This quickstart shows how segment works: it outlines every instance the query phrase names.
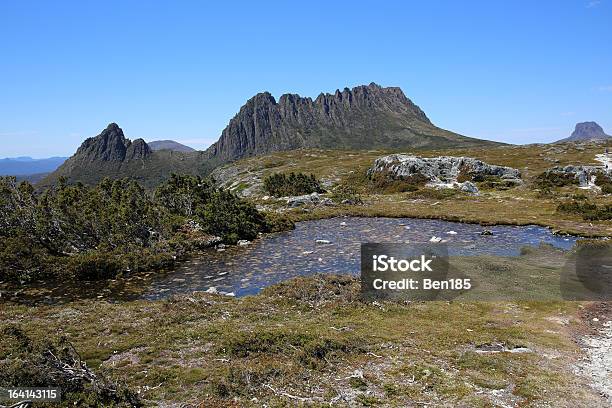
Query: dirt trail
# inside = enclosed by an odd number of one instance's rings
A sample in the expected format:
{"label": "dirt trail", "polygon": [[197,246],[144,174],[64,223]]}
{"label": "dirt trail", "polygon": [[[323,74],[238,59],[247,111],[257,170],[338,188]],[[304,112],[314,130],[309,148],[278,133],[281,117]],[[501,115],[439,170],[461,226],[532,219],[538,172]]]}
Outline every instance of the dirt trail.
{"label": "dirt trail", "polygon": [[597,391],[612,405],[612,302],[594,304],[585,309],[581,316],[587,327],[582,334],[579,335],[578,340],[585,353],[584,359],[578,363],[576,368],[578,373],[586,377],[589,381],[592,387]]}

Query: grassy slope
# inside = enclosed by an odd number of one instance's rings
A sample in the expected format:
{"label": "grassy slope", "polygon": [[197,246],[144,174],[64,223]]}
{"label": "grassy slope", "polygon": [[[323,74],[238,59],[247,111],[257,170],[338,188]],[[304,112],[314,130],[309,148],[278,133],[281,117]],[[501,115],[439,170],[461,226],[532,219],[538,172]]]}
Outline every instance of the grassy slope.
{"label": "grassy slope", "polygon": [[[590,194],[577,188],[563,188],[555,196],[541,197],[532,185],[533,178],[548,168],[557,165],[582,164],[599,164],[594,161],[595,154],[603,152],[603,146],[595,144],[582,148],[569,144],[560,146],[541,145],[523,146],[504,146],[489,148],[430,150],[407,152],[427,157],[446,155],[474,157],[493,164],[515,167],[521,171],[526,182],[524,186],[504,191],[484,191],[478,196],[459,195],[446,200],[438,197],[424,198],[408,193],[384,195],[370,194],[367,190],[364,174],[376,158],[395,151],[372,150],[362,151],[310,150],[278,153],[256,158],[249,158],[216,170],[214,174],[224,171],[232,174],[235,186],[241,189],[247,188],[256,178],[261,179],[271,173],[290,171],[312,173],[335,184],[344,183],[354,186],[361,192],[365,206],[344,206],[321,208],[305,213],[300,210],[292,211],[296,220],[325,217],[345,214],[349,215],[439,218],[469,222],[518,224],[536,224],[551,227],[556,230],[590,236],[612,236],[612,221],[585,222],[579,215],[558,214],[555,209],[565,195],[577,193]],[[612,198],[593,194],[591,200],[598,204],[611,204]],[[259,200],[260,204],[275,207],[270,202]]]}
{"label": "grassy slope", "polygon": [[204,176],[209,173],[210,169],[203,152],[176,152],[163,150],[153,152],[147,160],[137,160],[126,162],[98,162],[94,164],[80,165],[70,159],[55,172],[50,174],[37,184],[37,188],[41,189],[53,185],[60,176],[67,177],[69,182],[79,181],[85,184],[92,185],[97,183],[105,177],[117,179],[126,177],[134,179],[147,188],[154,188],[169,177],[170,173],[198,175]]}

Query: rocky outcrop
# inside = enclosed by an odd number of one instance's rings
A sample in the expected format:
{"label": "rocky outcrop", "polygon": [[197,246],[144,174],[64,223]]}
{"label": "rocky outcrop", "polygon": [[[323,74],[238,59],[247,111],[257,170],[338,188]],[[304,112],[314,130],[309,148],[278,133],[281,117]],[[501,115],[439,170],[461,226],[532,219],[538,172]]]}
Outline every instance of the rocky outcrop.
{"label": "rocky outcrop", "polygon": [[552,175],[559,176],[566,179],[569,178],[575,180],[576,184],[583,188],[597,188],[596,181],[597,183],[598,178],[605,178],[606,180],[610,178],[610,173],[612,169],[607,169],[602,166],[593,166],[569,165],[567,166],[556,166],[549,169],[544,173],[546,177],[550,177]]}
{"label": "rocky outcrop", "polygon": [[193,152],[187,153],[165,150],[154,152],[143,139],[136,139],[132,141],[126,138],[121,128],[116,123],[111,123],[97,136],[86,139],[78,149],[75,154],[63,163],[57,170],[40,181],[36,186],[41,190],[55,184],[60,177],[65,178],[69,183],[78,182],[91,185],[97,183],[107,177],[113,179],[128,177],[137,180],[146,187],[153,188],[166,179],[173,173],[186,174],[204,175],[210,172],[203,152]]}
{"label": "rocky outcrop", "polygon": [[126,152],[124,160],[135,160],[144,159],[150,156],[152,151],[146,142],[142,139],[136,139],[128,146]]}
{"label": "rocky outcrop", "polygon": [[333,201],[328,197],[322,198],[318,193],[314,192],[313,193],[299,196],[293,196],[287,198],[287,206],[294,208],[307,205],[334,205]]}
{"label": "rocky outcrop", "polygon": [[[403,154],[393,154],[376,159],[372,168],[368,169],[368,175],[372,176],[376,173],[382,173],[395,179],[400,179],[418,175],[424,177],[433,185],[451,184],[459,182],[476,181],[487,176],[495,176],[507,181],[521,183],[521,174],[519,170],[509,167],[491,165],[477,159],[466,157],[460,157],[444,156],[432,158],[425,158]],[[466,186],[466,190],[474,189],[471,186]]]}
{"label": "rocky outcrop", "polygon": [[384,88],[376,84],[335,91],[335,94],[321,94],[314,100],[293,94],[282,95],[278,101],[268,92],[258,94],[249,100],[229,123],[216,143],[207,150],[208,157],[219,162],[225,162],[243,157],[264,154],[275,151],[291,150],[301,148],[340,148],[347,149],[417,147],[446,147],[489,144],[495,143],[466,137],[435,127],[421,109],[406,97],[400,88],[394,87]]}
{"label": "rocky outcrop", "polygon": [[68,160],[77,161],[83,163],[99,161],[106,162],[120,162],[126,160],[143,159],[149,156],[151,151],[143,139],[137,139],[133,142],[126,138],[121,128],[115,123],[111,123],[97,136],[86,139],[79,148],[75,154]]}
{"label": "rocky outcrop", "polygon": [[580,141],[603,140],[607,139],[612,138],[612,136],[606,134],[601,126],[595,122],[591,121],[592,122],[587,122],[577,123],[573,132],[570,137],[560,140],[555,143],[565,142]]}

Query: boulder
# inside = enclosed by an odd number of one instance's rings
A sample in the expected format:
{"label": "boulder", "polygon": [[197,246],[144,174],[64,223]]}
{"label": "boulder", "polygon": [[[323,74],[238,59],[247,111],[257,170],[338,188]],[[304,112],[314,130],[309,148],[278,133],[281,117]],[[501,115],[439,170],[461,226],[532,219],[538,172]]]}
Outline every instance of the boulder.
{"label": "boulder", "polygon": [[607,177],[607,170],[602,166],[579,166],[570,165],[566,166],[558,166],[551,168],[546,171],[547,174],[553,174],[569,176],[574,176],[580,187],[587,188],[591,188],[595,187],[595,182],[598,177]]}
{"label": "boulder", "polygon": [[[521,174],[519,170],[514,168],[489,164],[477,159],[466,157],[443,156],[432,158],[425,158],[404,154],[393,154],[375,159],[374,165],[368,171],[368,175],[372,176],[376,173],[382,173],[397,179],[402,179],[417,175],[424,177],[432,185],[439,185],[449,187],[457,187],[456,183],[460,177],[464,180],[471,181],[487,176],[494,176],[509,180],[516,180],[520,182]],[[465,189],[473,190],[471,182]],[[463,188],[464,183],[460,183],[458,188]]]}
{"label": "boulder", "polygon": [[321,200],[319,193],[313,192],[315,193],[305,195],[289,197],[287,199],[287,205],[290,207],[297,207],[310,204],[314,205],[318,204]]}
{"label": "boulder", "polygon": [[462,191],[467,192],[473,194],[478,194],[479,190],[475,184],[469,181],[466,181],[466,182],[459,184],[459,189]]}

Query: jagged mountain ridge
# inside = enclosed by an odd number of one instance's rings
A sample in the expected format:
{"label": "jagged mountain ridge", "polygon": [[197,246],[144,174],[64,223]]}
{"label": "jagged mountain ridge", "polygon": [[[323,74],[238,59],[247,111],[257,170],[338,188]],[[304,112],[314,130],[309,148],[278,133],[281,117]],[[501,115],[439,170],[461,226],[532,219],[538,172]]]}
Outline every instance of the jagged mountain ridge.
{"label": "jagged mountain ridge", "polygon": [[105,177],[115,178],[130,177],[151,188],[174,172],[199,175],[206,175],[219,165],[245,157],[303,148],[317,148],[355,150],[361,149],[440,148],[486,146],[495,146],[499,143],[470,138],[436,127],[421,109],[406,97],[399,87],[384,88],[373,83],[366,86],[360,86],[331,94],[321,94],[314,100],[293,94],[282,95],[277,102],[269,92],[260,93],[251,98],[230,121],[218,141],[205,151],[181,152],[163,149],[155,150],[142,139],[128,140],[118,124],[112,123],[97,136],[85,140],[72,157],[39,184],[42,188],[51,185],[61,176],[67,178],[69,182],[81,182],[92,185]]}
{"label": "jagged mountain ridge", "polygon": [[59,177],[65,177],[68,182],[81,182],[85,184],[94,184],[106,177],[113,179],[127,177],[137,180],[146,187],[154,187],[174,172],[184,174],[204,175],[210,172],[203,152],[178,152],[170,150],[153,151],[143,139],[131,140],[125,137],[122,129],[116,123],[111,123],[98,135],[85,140],[74,155],[67,160],[53,173],[44,179],[38,184],[39,189],[53,185]]}
{"label": "jagged mountain ridge", "polygon": [[294,94],[284,94],[276,101],[269,92],[260,93],[248,100],[224,130],[219,140],[206,151],[212,159],[224,162],[244,157],[285,150],[304,148],[333,148],[350,149],[451,147],[495,143],[467,137],[436,127],[419,107],[406,97],[399,87],[383,87],[372,83],[350,89],[338,90],[333,94],[321,94],[314,100]]}

